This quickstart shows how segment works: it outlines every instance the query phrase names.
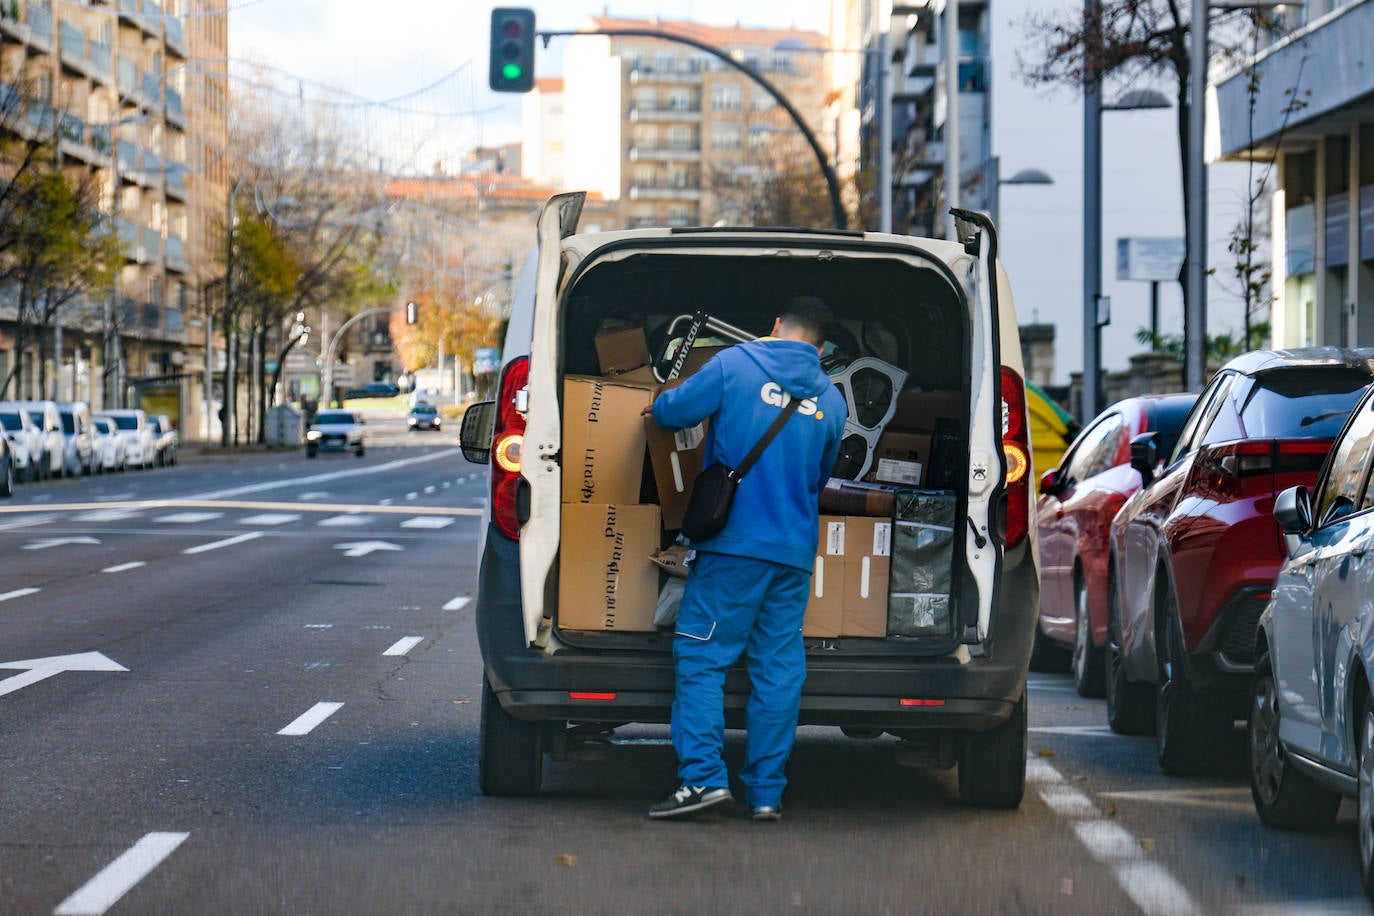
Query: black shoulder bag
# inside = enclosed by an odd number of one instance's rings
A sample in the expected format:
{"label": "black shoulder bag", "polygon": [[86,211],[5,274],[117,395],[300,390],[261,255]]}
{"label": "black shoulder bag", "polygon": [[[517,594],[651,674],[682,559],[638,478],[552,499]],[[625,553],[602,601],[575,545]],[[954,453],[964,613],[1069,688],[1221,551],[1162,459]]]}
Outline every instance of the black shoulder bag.
{"label": "black shoulder bag", "polygon": [[801,399],[793,397],[736,469],[719,462],[704,469],[695,480],[684,517],[681,530],[690,540],[699,541],[715,536],[725,527],[739,482],[753,465],[798,407]]}

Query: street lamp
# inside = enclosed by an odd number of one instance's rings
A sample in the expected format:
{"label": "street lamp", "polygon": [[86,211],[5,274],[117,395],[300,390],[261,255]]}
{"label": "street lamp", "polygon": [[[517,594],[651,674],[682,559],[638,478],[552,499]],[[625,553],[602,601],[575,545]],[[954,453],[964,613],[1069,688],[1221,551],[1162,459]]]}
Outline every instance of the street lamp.
{"label": "street lamp", "polygon": [[1021,169],[1008,178],[1000,178],[1000,156],[992,156],[989,160],[988,168],[990,172],[991,200],[992,207],[991,215],[995,225],[999,223],[1000,211],[1000,188],[1005,185],[1053,185],[1054,181],[1051,175],[1039,168],[1031,167]]}

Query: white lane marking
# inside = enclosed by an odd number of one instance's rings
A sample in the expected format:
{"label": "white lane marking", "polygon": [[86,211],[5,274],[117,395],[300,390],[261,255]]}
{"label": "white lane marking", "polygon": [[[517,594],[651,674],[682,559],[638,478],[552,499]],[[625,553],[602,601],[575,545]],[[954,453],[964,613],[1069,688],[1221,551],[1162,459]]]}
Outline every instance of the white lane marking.
{"label": "white lane marking", "polygon": [[182,554],[192,555],[234,545],[259,538],[263,536],[261,532],[249,532],[241,535],[231,537],[223,540],[200,545],[183,550]]}
{"label": "white lane marking", "polygon": [[306,735],[345,705],[341,702],[320,702],[302,714],[281,730],[277,732],[278,735],[293,736]]}
{"label": "white lane marking", "polygon": [[423,490],[424,494],[429,495],[434,493],[436,488],[432,486],[426,486]]}
{"label": "white lane marking", "polygon": [[1095,737],[1107,737],[1118,738],[1116,734],[1112,732],[1109,726],[1103,725],[1088,725],[1084,726],[1052,726],[1032,727],[1027,730],[1034,733]]}
{"label": "white lane marking", "polygon": [[391,498],[386,498],[379,501],[378,505],[387,506],[392,505],[393,501]]}
{"label": "white lane marking", "polygon": [[156,523],[181,524],[193,524],[221,518],[225,513],[219,512],[182,512],[170,515],[157,517],[151,520]]}
{"label": "white lane marking", "polygon": [[386,650],[383,653],[384,656],[405,656],[410,650],[423,641],[423,637],[417,636],[408,636],[400,639]]}
{"label": "white lane marking", "polygon": [[32,527],[49,523],[54,520],[55,516],[51,515],[43,515],[26,518],[21,518],[10,521],[0,522],[0,531]]}
{"label": "white lane marking", "polygon": [[466,606],[471,601],[471,597],[459,596],[452,599],[443,606],[442,610],[459,610]]}
{"label": "white lane marking", "polygon": [[1026,781],[1032,783],[1063,783],[1063,777],[1055,768],[1042,759],[1036,757],[1027,759],[1026,774]]}
{"label": "white lane marking", "polygon": [[1149,861],[1122,862],[1114,869],[1119,883],[1125,891],[1145,913],[1163,916],[1182,916],[1201,912],[1185,888],[1159,862]]}
{"label": "white lane marking", "polygon": [[141,516],[142,512],[137,510],[112,508],[85,512],[74,516],[74,520],[92,522],[117,521]]}
{"label": "white lane marking", "polygon": [[101,543],[98,539],[86,536],[47,538],[33,541],[25,545],[22,549],[29,550],[42,550],[60,546],[75,545],[97,545]]}
{"label": "white lane marking", "polygon": [[1356,898],[1292,901],[1233,907],[1231,912],[1245,916],[1325,916],[1340,916],[1369,913],[1369,902],[1364,897]]}
{"label": "white lane marking", "polygon": [[133,561],[105,568],[101,572],[108,573],[118,573],[146,566],[146,561]]}
{"label": "white lane marking", "polygon": [[413,491],[405,494],[405,499],[409,501],[417,499],[419,494]]}
{"label": "white lane marking", "polygon": [[334,527],[348,527],[361,526],[367,524],[367,519],[365,516],[353,514],[348,514],[328,517],[317,522],[317,526]]}
{"label": "white lane marking", "polygon": [[39,592],[40,588],[23,588],[4,593],[0,593],[0,602],[23,597]]}
{"label": "white lane marking", "polygon": [[55,909],[54,916],[101,916],[172,853],[189,837],[189,833],[155,832],[146,834],[139,841],[99,872]]}
{"label": "white lane marking", "polygon": [[343,556],[353,558],[366,556],[373,552],[382,551],[402,551],[402,547],[389,542],[375,540],[373,541],[342,543],[333,545],[334,549],[344,551]]}
{"label": "white lane marking", "polygon": [[377,465],[370,465],[359,468],[254,484],[197,494],[184,498],[203,500],[220,499],[277,489],[325,482],[370,474],[382,473],[417,464],[442,459],[450,460],[461,452],[456,448],[442,450],[415,457],[394,460]]}
{"label": "white lane marking", "polygon": [[1039,797],[1060,817],[1078,819],[1091,818],[1101,813],[1092,800],[1076,789],[1062,783],[1051,783],[1043,786],[1039,791]]}
{"label": "white lane marking", "polygon": [[286,524],[296,521],[302,518],[301,514],[287,513],[263,513],[239,519],[239,525],[253,525],[274,526]]}
{"label": "white lane marking", "polygon": [[1141,857],[1143,853],[1134,837],[1122,827],[1109,821],[1098,820],[1075,823],[1074,828],[1080,842],[1096,860],[1103,861]]}
{"label": "white lane marking", "polygon": [[449,526],[454,523],[454,519],[434,516],[419,516],[407,520],[401,523],[400,527],[405,528],[411,528],[435,530],[441,529]]}
{"label": "white lane marking", "polygon": [[472,505],[482,507],[486,507],[487,503],[487,498],[476,498],[474,499],[470,499],[469,501]]}
{"label": "white lane marking", "polygon": [[444,481],[442,484],[443,489],[449,489],[451,485],[452,484],[448,481]]}
{"label": "white lane marking", "polygon": [[332,493],[325,491],[312,491],[300,494],[297,498],[300,501],[324,500],[332,497]]}
{"label": "white lane marking", "polygon": [[333,624],[306,624],[303,628],[327,629],[333,627]]}

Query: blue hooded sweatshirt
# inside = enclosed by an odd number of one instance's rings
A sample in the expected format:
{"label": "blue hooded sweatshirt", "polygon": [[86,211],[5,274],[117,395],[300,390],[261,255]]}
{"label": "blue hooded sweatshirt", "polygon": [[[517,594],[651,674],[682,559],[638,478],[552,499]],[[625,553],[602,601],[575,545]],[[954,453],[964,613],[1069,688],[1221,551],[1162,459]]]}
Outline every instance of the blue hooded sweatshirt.
{"label": "blue hooded sweatshirt", "polygon": [[805,399],[739,484],[727,525],[720,534],[693,544],[696,550],[767,560],[807,570],[813,569],[818,537],[819,494],[836,462],[846,416],[846,401],[820,366],[818,348],[805,342],[765,338],[724,349],[679,387],[662,392],[653,404],[653,418],[667,430],[684,429],[709,418],[703,465],[719,462],[736,468],[792,397]]}

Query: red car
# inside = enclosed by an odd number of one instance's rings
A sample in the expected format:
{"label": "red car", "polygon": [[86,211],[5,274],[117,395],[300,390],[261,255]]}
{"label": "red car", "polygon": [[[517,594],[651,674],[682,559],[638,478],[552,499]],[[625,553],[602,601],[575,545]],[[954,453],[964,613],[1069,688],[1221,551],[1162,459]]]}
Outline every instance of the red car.
{"label": "red car", "polygon": [[1108,565],[1107,711],[1112,730],[1128,734],[1155,734],[1160,765],[1167,774],[1214,775],[1225,765],[1221,739],[1247,714],[1257,622],[1268,601],[1282,557],[1282,540],[1272,513],[1276,493],[1295,485],[1312,486],[1336,435],[1374,376],[1374,351],[1323,347],[1281,351],[1256,351],[1233,359],[1214,377],[1189,414],[1175,448],[1156,477],[1158,446],[1152,433],[1132,442],[1132,464],[1145,483],[1120,511],[1112,524]]}
{"label": "red car", "polygon": [[1031,668],[1040,671],[1072,670],[1078,694],[1085,697],[1104,696],[1107,604],[1106,574],[1109,530],[1114,515],[1140,486],[1140,474],[1130,467],[1130,442],[1138,435],[1155,431],[1161,452],[1171,452],[1184,420],[1197,398],[1196,394],[1149,395],[1125,399],[1105,410],[1076,437],[1058,467],[1041,476],[1037,514],[1041,563],[1041,587],[1038,626],[1034,637]]}

